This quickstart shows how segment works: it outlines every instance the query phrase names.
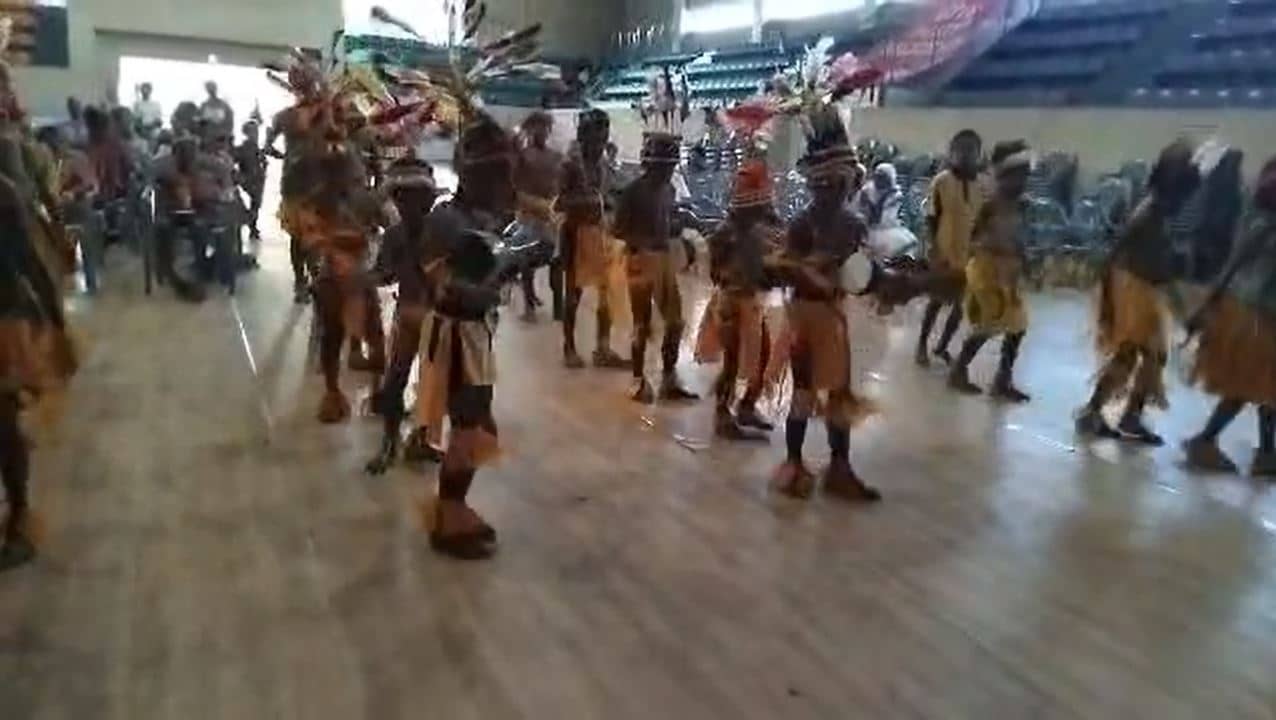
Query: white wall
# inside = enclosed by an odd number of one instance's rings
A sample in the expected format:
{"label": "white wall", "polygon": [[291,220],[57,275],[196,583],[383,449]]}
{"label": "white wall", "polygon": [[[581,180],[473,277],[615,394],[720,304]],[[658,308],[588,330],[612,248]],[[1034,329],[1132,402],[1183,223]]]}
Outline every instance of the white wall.
{"label": "white wall", "polygon": [[187,60],[207,57],[211,52],[226,57],[228,62],[251,64],[279,53],[289,46],[324,46],[341,23],[340,0],[74,0],[68,7],[70,69],[20,68],[16,74],[23,101],[36,116],[61,115],[66,95],[72,94],[92,100],[103,99],[107,87],[113,87],[120,54],[142,55]]}
{"label": "white wall", "polygon": [[542,45],[544,53],[550,57],[599,58],[606,54],[608,47],[608,38],[622,23],[624,9],[623,0],[487,0],[488,14],[485,24],[490,32],[506,31],[523,27],[536,22],[542,23]]}

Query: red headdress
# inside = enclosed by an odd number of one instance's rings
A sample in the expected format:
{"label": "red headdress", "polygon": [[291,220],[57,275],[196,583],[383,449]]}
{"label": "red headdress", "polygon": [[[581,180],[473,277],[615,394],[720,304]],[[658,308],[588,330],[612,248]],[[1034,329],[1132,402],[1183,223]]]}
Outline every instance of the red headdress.
{"label": "red headdress", "polygon": [[737,170],[730,203],[732,209],[773,204],[774,196],[771,178],[765,159],[766,134],[772,120],[777,113],[774,105],[769,99],[761,98],[745,102],[723,112],[725,122],[737,136],[744,140],[746,157]]}

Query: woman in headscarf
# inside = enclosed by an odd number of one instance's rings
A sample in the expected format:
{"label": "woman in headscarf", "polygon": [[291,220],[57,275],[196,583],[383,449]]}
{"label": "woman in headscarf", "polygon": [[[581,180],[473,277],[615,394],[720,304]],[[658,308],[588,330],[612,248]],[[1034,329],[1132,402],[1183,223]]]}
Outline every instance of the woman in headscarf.
{"label": "woman in headscarf", "polygon": [[9,510],[3,529],[3,543],[0,547],[0,571],[28,562],[35,554],[27,527],[29,512],[30,447],[19,426],[19,412],[26,406],[65,383],[76,369],[75,357],[66,330],[60,292],[50,268],[38,255],[32,184],[24,168],[18,140],[10,135],[0,135],[0,468]]}
{"label": "woman in headscarf", "polygon": [[893,257],[907,250],[917,242],[916,236],[901,224],[899,214],[904,195],[898,184],[896,167],[892,164],[883,162],[876,166],[870,179],[855,196],[853,207],[869,229],[868,244],[874,255],[883,258]]}

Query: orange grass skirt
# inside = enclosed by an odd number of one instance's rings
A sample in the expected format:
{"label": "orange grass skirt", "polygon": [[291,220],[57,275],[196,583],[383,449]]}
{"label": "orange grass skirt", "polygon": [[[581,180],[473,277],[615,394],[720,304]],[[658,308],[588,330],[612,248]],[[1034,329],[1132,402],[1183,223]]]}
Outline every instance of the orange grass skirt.
{"label": "orange grass skirt", "polygon": [[1096,342],[1099,353],[1109,358],[1124,346],[1134,346],[1158,357],[1164,357],[1168,351],[1167,330],[1168,309],[1164,296],[1158,289],[1129,272],[1118,268],[1112,268],[1102,283],[1098,309]]}
{"label": "orange grass skirt", "polygon": [[1200,339],[1195,363],[1191,373],[1192,382],[1211,394],[1219,397],[1276,407],[1276,320],[1225,294],[1208,312]]}
{"label": "orange grass skirt", "polygon": [[[825,418],[829,423],[839,427],[853,428],[877,412],[877,405],[853,392],[851,380],[851,352],[849,338],[850,328],[845,314],[838,303],[796,299],[788,304],[783,321],[774,336],[764,376],[764,396],[772,403],[791,393],[791,405],[810,404],[810,414]],[[792,387],[791,373],[793,357],[806,354],[811,364],[811,387],[803,389]],[[803,397],[804,393],[815,397]]]}

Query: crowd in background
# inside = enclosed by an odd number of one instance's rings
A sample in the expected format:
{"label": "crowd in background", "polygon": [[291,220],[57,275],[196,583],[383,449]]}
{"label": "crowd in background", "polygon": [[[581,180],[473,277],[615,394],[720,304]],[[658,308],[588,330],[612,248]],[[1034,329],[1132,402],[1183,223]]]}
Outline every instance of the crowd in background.
{"label": "crowd in background", "polygon": [[237,257],[242,227],[253,241],[260,238],[257,222],[265,183],[267,152],[260,140],[262,118],[255,111],[240,128],[240,139],[236,142],[234,110],[219,94],[215,83],[207,82],[203,103],[182,102],[172,113],[167,122],[149,84],[142,84],[133,107],[82,104],[76,97],[68,97],[66,120],[38,128],[35,136],[53,157],[54,179],[67,225],[81,229],[85,278],[90,292],[96,289],[96,271],[106,246],[117,240],[135,241],[140,233],[151,232],[157,256],[157,278],[171,284],[183,297],[199,298],[198,277],[180,277],[173,267],[175,238],[184,231],[191,237],[201,261],[199,274],[206,280],[234,271],[223,258],[204,261],[203,255],[215,255],[221,246],[209,235],[212,229],[232,228]]}

